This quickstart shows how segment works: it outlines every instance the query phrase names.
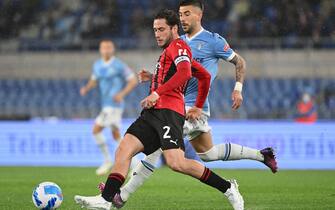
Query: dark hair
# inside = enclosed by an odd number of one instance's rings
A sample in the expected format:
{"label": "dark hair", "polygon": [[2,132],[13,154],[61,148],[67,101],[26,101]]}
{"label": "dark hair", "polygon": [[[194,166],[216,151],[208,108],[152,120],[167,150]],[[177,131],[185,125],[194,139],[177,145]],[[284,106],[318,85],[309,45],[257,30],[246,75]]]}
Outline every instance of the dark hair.
{"label": "dark hair", "polygon": [[203,12],[204,10],[204,4],[202,0],[181,0],[179,4],[179,7],[184,6],[190,6],[190,5],[200,8]]}
{"label": "dark hair", "polygon": [[100,41],[100,43],[105,42],[109,42],[113,43],[113,41],[111,39],[107,38],[102,38]]}
{"label": "dark hair", "polygon": [[172,11],[174,10],[165,9],[161,9],[156,15],[154,19],[156,20],[157,19],[165,19],[168,26],[172,27],[179,24],[179,17],[176,12]]}

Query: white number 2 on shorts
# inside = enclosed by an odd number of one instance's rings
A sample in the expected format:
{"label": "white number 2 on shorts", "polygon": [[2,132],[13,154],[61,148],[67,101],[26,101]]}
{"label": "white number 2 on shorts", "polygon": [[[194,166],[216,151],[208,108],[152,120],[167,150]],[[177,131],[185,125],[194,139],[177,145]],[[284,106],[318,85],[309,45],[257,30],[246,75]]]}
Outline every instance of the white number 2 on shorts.
{"label": "white number 2 on shorts", "polygon": [[163,129],[166,130],[163,136],[164,139],[170,139],[171,137],[169,134],[170,130],[170,126],[164,126]]}

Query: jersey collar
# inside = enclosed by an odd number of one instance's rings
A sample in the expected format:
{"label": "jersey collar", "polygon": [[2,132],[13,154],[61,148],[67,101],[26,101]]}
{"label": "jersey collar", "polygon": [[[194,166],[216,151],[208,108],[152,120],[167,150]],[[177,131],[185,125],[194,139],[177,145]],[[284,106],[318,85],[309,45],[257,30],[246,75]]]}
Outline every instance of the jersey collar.
{"label": "jersey collar", "polygon": [[201,30],[199,31],[194,35],[193,35],[190,39],[186,33],[185,36],[188,42],[189,41],[190,41],[196,37],[204,31],[204,28],[201,27]]}
{"label": "jersey collar", "polygon": [[112,56],[108,61],[106,61],[102,59],[103,66],[104,65],[108,65],[112,63],[114,61],[115,57],[116,56]]}

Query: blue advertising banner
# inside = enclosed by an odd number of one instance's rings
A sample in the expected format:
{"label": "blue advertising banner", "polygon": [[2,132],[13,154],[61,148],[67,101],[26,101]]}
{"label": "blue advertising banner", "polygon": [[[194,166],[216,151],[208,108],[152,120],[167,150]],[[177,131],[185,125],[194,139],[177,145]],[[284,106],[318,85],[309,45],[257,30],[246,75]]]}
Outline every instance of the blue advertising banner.
{"label": "blue advertising banner", "polygon": [[[103,160],[102,155],[99,150],[92,135],[92,131],[93,121],[89,120],[67,121],[60,121],[42,121],[20,122],[0,122],[0,165],[17,165],[40,166],[97,166],[101,164]],[[105,128],[104,133],[113,155],[117,146],[112,139],[110,130]],[[124,122],[123,128],[127,128],[130,122],[129,120]],[[144,158],[143,153],[138,158]]]}
{"label": "blue advertising banner", "polygon": [[[102,161],[102,157],[96,145],[91,133],[93,120],[78,120],[76,121],[40,121],[18,122],[0,122],[0,165],[54,166],[98,166]],[[271,146],[276,149],[279,167],[281,169],[335,169],[335,123],[325,122],[309,125],[293,123],[294,122],[258,121],[220,121],[214,120],[209,122],[212,128],[213,140],[215,144],[230,142],[259,149]],[[246,160],[241,161],[227,161],[229,162],[218,161],[210,163],[206,163],[207,166],[217,168],[266,168],[263,164],[254,161]],[[107,138],[111,152],[115,151],[116,145],[111,139],[111,135],[110,131],[106,129],[104,133]],[[123,131],[133,122],[130,118],[123,121]],[[191,147],[187,142],[188,153],[192,153]],[[140,153],[139,158],[144,157]]]}

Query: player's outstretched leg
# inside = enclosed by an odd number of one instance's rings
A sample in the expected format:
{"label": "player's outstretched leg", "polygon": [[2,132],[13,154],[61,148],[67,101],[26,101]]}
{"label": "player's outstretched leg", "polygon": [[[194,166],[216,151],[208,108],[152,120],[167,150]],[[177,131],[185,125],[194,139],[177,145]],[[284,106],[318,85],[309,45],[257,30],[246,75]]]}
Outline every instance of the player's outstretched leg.
{"label": "player's outstretched leg", "polygon": [[219,160],[227,161],[234,160],[240,160],[245,159],[254,160],[262,162],[268,167],[270,168],[273,173],[276,173],[278,168],[277,167],[277,163],[275,158],[274,151],[272,148],[267,148],[260,150],[258,150],[240,145],[231,143],[227,143],[225,144],[221,144],[215,145],[209,150],[205,152],[201,153],[197,153],[202,160],[206,162],[214,161]]}
{"label": "player's outstretched leg", "polygon": [[[235,144],[231,144],[226,144],[216,145],[206,154],[199,154],[203,161],[210,161],[223,160],[224,155],[220,155],[220,151],[224,154],[229,151],[229,149],[226,150],[225,148],[230,148],[230,152],[233,155],[227,156],[228,160],[232,160],[245,159],[248,155],[256,160],[263,162],[266,165],[275,173],[277,169],[277,164],[275,160],[275,157],[271,148],[267,148],[260,151],[256,150],[250,148]],[[116,203],[120,206],[123,206],[130,196],[133,193],[140,187],[143,185],[144,181],[148,179],[153,172],[153,165],[155,165],[161,154],[161,150],[158,150],[154,153],[149,155],[138,165],[134,171],[137,175],[132,177],[126,184],[125,186],[121,188],[121,192],[120,196],[114,198]],[[238,149],[244,150],[246,152],[239,155],[241,156],[236,155]]]}
{"label": "player's outstretched leg", "polygon": [[232,143],[229,143],[213,145],[212,141],[212,137],[210,132],[204,132],[197,135],[189,134],[190,142],[200,158],[204,161],[207,162],[220,160],[225,161],[246,159],[259,161],[263,163],[270,168],[273,173],[277,172],[277,164],[274,153],[272,148],[266,148],[262,150],[259,150]]}
{"label": "player's outstretched leg", "polygon": [[[119,208],[123,207],[126,202],[130,196],[132,194],[140,187],[141,187],[146,180],[152,175],[155,169],[155,166],[160,157],[161,157],[162,151],[160,148],[153,153],[147,156],[133,169],[133,173],[129,180],[128,181],[120,190],[121,191],[119,195],[115,196],[113,199],[113,203],[115,203]],[[104,189],[105,185],[104,183],[100,183],[98,187],[101,193]]]}
{"label": "player's outstretched leg", "polygon": [[[117,144],[117,146],[120,144],[121,140],[122,140],[120,131],[119,126],[114,125],[113,124],[111,128],[112,130],[112,135],[114,139]],[[130,169],[132,169],[136,167],[136,166],[139,162],[138,158],[136,156],[134,157],[133,157],[131,162]],[[111,168],[111,166],[108,171],[105,174],[109,172]]]}
{"label": "player's outstretched leg", "polygon": [[[129,181],[121,188],[121,192],[119,196],[114,197],[114,202],[119,204],[117,206],[123,206],[130,196],[133,193],[140,187],[141,187],[146,180],[150,177],[154,170],[154,166],[158,160],[162,152],[160,149],[155,152],[149,155],[140,163],[136,167],[133,172],[133,173],[137,175],[131,177]],[[248,153],[254,153],[254,157],[259,153],[262,155],[255,159],[262,162],[271,169],[274,174],[277,170],[277,163],[275,159],[274,152],[272,148],[266,148],[260,151],[245,147],[243,147],[253,151]],[[220,158],[220,153],[217,148],[224,147],[224,148],[228,147],[229,148],[228,144],[224,144],[220,145],[215,145],[211,151],[206,154],[204,153],[198,155],[205,161],[209,161],[224,160]],[[239,159],[236,154],[231,156],[228,156],[228,160],[232,160],[245,159],[247,156],[242,154]],[[238,151],[237,148],[242,148],[242,146],[236,144],[232,144],[233,149],[235,152]],[[100,191],[102,191],[104,187],[104,184],[100,185]],[[226,154],[225,153],[225,149],[221,149],[222,153]],[[236,182],[234,182],[234,186],[237,186]]]}
{"label": "player's outstretched leg", "polygon": [[76,195],[74,198],[76,202],[83,207],[85,207],[88,209],[99,209],[106,210],[111,208],[111,203],[115,195],[120,193],[120,188],[124,182],[129,169],[130,164],[132,157],[136,155],[139,152],[143,151],[144,148],[142,143],[134,136],[130,134],[126,134],[124,139],[121,142],[116,152],[115,157],[115,163],[109,176],[107,180],[103,191],[101,195],[93,196],[82,196]]}
{"label": "player's outstretched leg", "polygon": [[182,150],[178,149],[170,149],[168,150],[164,150],[163,153],[166,160],[168,166],[173,170],[177,172],[189,175],[212,187],[217,189],[223,193],[228,199],[231,204],[235,210],[244,210],[244,202],[242,197],[238,190],[238,186],[235,180],[229,181],[222,178],[216,174],[212,171],[205,167],[200,163],[194,160],[186,159]]}

